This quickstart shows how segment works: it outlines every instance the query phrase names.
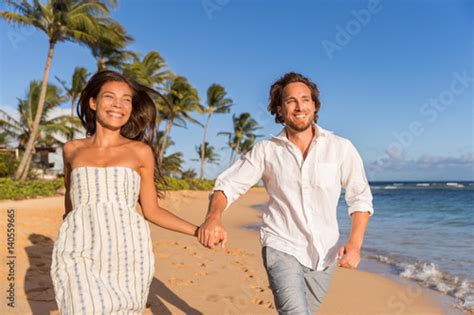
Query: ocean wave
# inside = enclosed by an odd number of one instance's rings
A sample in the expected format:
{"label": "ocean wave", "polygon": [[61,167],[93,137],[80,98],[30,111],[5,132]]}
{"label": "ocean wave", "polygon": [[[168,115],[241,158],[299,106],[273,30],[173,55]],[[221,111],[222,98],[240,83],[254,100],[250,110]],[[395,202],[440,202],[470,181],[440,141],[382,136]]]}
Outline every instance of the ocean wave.
{"label": "ocean wave", "polygon": [[465,187],[464,186],[464,185],[459,183],[453,182],[448,182],[447,181],[446,186],[450,187],[461,188]]}
{"label": "ocean wave", "polygon": [[458,304],[457,306],[462,309],[470,312],[474,312],[474,282],[468,279],[461,277],[452,275],[448,273],[440,271],[435,263],[415,262],[410,262],[402,261],[398,258],[381,255],[376,255],[368,257],[395,267],[400,277],[419,282],[421,284],[426,287],[430,288],[455,298]]}
{"label": "ocean wave", "polygon": [[371,182],[370,185],[371,189],[392,190],[398,189],[403,190],[410,190],[414,189],[425,190],[435,189],[448,190],[459,190],[457,189],[466,190],[474,190],[474,183],[468,182],[414,182],[407,182],[403,183],[397,182]]}
{"label": "ocean wave", "polygon": [[416,186],[421,187],[429,187],[430,185],[430,183],[417,183]]}

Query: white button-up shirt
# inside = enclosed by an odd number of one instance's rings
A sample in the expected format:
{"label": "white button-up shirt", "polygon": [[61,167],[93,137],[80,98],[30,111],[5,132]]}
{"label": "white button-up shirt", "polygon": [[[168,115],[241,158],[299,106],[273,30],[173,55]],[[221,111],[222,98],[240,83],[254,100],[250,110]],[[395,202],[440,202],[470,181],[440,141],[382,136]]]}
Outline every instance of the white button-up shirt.
{"label": "white button-up shirt", "polygon": [[341,188],[345,188],[345,197],[349,215],[356,211],[368,212],[373,216],[372,195],[366,177],[362,160],[356,149],[350,141],[314,124],[317,132],[311,143],[305,159],[296,145],[289,141],[284,128],[277,136],[259,142],[229,168],[219,175],[212,191],[221,190],[227,198],[226,209],[252,186],[262,179],[269,196],[269,201],[263,215],[263,223],[259,233],[262,246],[269,246],[294,256],[302,265],[312,269],[323,270],[337,259],[339,232],[336,214]]}

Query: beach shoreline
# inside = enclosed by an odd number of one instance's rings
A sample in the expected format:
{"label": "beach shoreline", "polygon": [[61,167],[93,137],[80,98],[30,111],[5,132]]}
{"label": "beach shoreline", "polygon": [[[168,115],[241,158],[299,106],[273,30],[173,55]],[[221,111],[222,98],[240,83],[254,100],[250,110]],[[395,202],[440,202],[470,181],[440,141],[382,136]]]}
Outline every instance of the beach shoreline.
{"label": "beach shoreline", "polygon": [[[229,236],[228,247],[210,250],[203,247],[192,237],[168,231],[150,224],[155,260],[155,275],[151,287],[145,314],[169,313],[176,314],[276,314],[271,293],[261,259],[258,233],[243,228],[250,224],[258,224],[261,213],[254,206],[265,202],[268,198],[263,188],[253,188],[226,211],[223,220]],[[6,236],[6,209],[14,209],[16,237],[15,242],[16,286],[15,309],[7,308],[5,301],[0,308],[1,314],[33,314],[32,309],[41,314],[58,314],[49,273],[52,247],[62,221],[63,209],[63,195],[45,198],[15,201],[0,201],[1,208],[0,233]],[[319,314],[445,314],[446,310],[435,297],[424,290],[419,290],[372,272],[337,268],[330,286],[328,294]],[[200,191],[168,192],[161,205],[195,224],[201,224],[206,212],[209,192]],[[3,251],[0,271],[4,276],[7,271],[7,254]],[[6,288],[6,277],[2,276],[1,287]]]}

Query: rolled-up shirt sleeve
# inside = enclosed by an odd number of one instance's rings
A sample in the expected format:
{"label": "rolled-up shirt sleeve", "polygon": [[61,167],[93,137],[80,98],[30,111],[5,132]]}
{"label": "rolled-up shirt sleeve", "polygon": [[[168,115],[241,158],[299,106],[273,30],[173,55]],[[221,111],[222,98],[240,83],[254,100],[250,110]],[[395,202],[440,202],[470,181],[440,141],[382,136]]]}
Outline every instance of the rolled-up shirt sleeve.
{"label": "rolled-up shirt sleeve", "polygon": [[224,211],[228,209],[231,204],[237,200],[240,196],[246,192],[261,179],[264,169],[264,147],[262,142],[258,142],[249,152],[241,156],[241,158],[217,177],[214,187],[209,195],[209,199],[215,191],[221,191],[225,194],[227,201]]}
{"label": "rolled-up shirt sleeve", "polygon": [[358,211],[363,212],[368,212],[371,217],[374,213],[372,201],[373,197],[371,191],[365,172],[363,162],[358,152],[351,141],[347,140],[347,143],[344,157],[341,163],[341,185],[345,190],[345,200],[348,207],[348,212],[349,216],[354,212]]}

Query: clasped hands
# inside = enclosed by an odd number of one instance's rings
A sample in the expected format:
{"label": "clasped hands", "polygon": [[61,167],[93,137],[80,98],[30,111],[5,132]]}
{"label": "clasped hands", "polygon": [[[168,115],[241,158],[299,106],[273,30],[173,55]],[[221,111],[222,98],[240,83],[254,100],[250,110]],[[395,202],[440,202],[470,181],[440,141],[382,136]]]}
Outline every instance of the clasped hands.
{"label": "clasped hands", "polygon": [[221,222],[220,218],[207,218],[203,224],[199,228],[197,237],[200,243],[204,246],[208,248],[212,249],[220,245],[220,246],[224,248],[227,242],[227,234],[224,227]]}

